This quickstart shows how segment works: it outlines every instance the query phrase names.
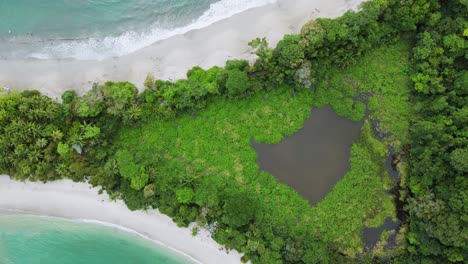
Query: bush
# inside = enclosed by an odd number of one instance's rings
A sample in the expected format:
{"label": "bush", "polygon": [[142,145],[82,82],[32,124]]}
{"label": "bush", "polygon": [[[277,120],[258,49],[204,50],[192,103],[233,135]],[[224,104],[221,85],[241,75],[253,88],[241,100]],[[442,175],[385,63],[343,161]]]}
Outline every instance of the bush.
{"label": "bush", "polygon": [[249,62],[245,60],[228,60],[225,65],[225,70],[229,71],[232,70],[247,71],[249,67]]}
{"label": "bush", "polygon": [[77,96],[76,92],[73,90],[67,90],[69,91],[65,91],[63,95],[61,97],[62,101],[64,104],[68,104],[75,100],[75,99]]}
{"label": "bush", "polygon": [[274,57],[277,61],[279,66],[283,68],[290,69],[295,69],[299,67],[302,63],[305,57],[304,50],[299,43],[300,39],[300,35],[287,35],[278,43],[277,47],[274,52]]}
{"label": "bush", "polygon": [[240,97],[244,95],[249,88],[249,79],[246,72],[241,71],[237,69],[232,70],[228,71],[228,78],[226,83],[227,95],[232,98],[233,97]]}

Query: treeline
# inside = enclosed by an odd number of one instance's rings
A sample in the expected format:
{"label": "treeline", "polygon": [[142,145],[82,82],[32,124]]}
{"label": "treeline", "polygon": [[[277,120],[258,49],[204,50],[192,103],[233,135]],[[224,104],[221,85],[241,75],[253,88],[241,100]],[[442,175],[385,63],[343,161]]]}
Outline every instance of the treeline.
{"label": "treeline", "polygon": [[418,29],[417,42],[413,50],[413,61],[415,69],[412,79],[414,84],[413,95],[414,110],[416,114],[411,121],[410,177],[408,185],[410,193],[407,202],[409,217],[408,249],[416,261],[428,263],[467,262],[468,256],[468,145],[468,2],[455,0],[440,1],[440,5]]}
{"label": "treeline", "polygon": [[[326,243],[305,223],[294,221],[286,222],[280,216],[270,215],[265,220],[256,213],[263,210],[256,201],[269,198],[264,192],[259,199],[254,187],[240,187],[236,180],[230,179],[223,185],[219,175],[199,177],[205,167],[184,161],[183,157],[168,157],[166,149],[147,149],[144,155],[123,149],[114,141],[121,129],[154,122],[167,122],[187,113],[195,114],[217,100],[235,100],[290,85],[293,94],[301,91],[302,87],[314,88],[314,73],[318,68],[333,65],[348,66],[369,49],[394,41],[403,33],[419,33],[418,42],[414,50],[416,72],[413,76],[415,92],[413,99],[417,116],[413,125],[411,146],[408,208],[409,214],[408,253],[402,259],[463,262],[466,258],[467,150],[466,132],[467,114],[467,58],[466,5],[457,0],[446,1],[424,0],[403,1],[391,0],[364,1],[360,13],[348,12],[337,19],[318,19],[305,25],[300,34],[285,36],[273,50],[264,39],[256,39],[250,43],[259,57],[253,66],[245,61],[228,61],[224,67],[216,67],[206,70],[195,67],[188,72],[186,79],[175,82],[156,80],[149,76],[145,84],[146,88],[140,95],[134,84],[108,82],[95,87],[83,96],[78,96],[72,91],[65,92],[61,104],[35,91],[13,92],[0,96],[0,171],[16,178],[46,181],[65,178],[81,181],[87,176],[91,176],[90,183],[101,186],[114,196],[123,198],[131,209],[154,207],[171,216],[181,226],[197,220],[201,226],[209,224],[216,240],[231,248],[247,253],[243,260],[255,263],[344,263],[352,260],[341,254],[336,245]],[[343,109],[365,111],[361,101],[343,97]],[[271,185],[273,180],[263,175],[261,179],[265,185]],[[212,191],[197,193],[192,190],[203,188]]]}
{"label": "treeline", "polygon": [[64,92],[61,104],[36,91],[10,92],[3,91],[0,101],[0,148],[2,152],[0,159],[0,170],[19,179],[26,179],[48,181],[64,177],[81,181],[85,175],[95,175],[96,170],[112,151],[109,144],[116,133],[121,127],[138,125],[141,120],[153,120],[155,116],[160,120],[170,120],[183,113],[203,109],[209,100],[217,97],[238,98],[247,96],[266,88],[262,83],[248,76],[250,68],[248,61],[227,61],[225,68],[215,67],[208,70],[195,67],[187,73],[187,79],[174,82],[154,80],[150,75],[145,83],[147,89],[139,95],[138,90],[133,84],[126,82],[119,83],[109,82],[101,85],[97,84],[83,96],[79,96],[72,90]]}

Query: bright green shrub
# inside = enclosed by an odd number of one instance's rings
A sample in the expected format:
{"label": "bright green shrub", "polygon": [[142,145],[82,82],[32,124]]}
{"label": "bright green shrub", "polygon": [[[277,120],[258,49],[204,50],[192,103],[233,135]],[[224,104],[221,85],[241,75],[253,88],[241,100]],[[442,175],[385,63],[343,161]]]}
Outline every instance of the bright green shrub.
{"label": "bright green shrub", "polygon": [[237,69],[233,69],[233,70],[228,71],[228,78],[226,83],[226,87],[227,93],[229,97],[240,97],[245,95],[249,88],[249,79],[246,72],[241,71]]}

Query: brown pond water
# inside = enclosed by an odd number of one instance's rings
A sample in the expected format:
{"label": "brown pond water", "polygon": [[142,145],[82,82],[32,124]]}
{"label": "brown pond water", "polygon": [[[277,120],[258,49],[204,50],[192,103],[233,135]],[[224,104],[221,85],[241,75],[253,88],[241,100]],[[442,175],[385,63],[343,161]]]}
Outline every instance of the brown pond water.
{"label": "brown pond water", "polygon": [[270,145],[253,142],[252,145],[258,155],[258,162],[261,169],[270,173],[281,182],[290,186],[309,201],[313,205],[322,199],[345,174],[349,169],[350,148],[353,142],[358,138],[363,122],[354,122],[342,117],[337,116],[331,107],[327,106],[319,109],[312,109],[311,115],[306,121],[303,128],[293,136],[284,138],[279,144]]}
{"label": "brown pond water", "polygon": [[[358,138],[363,122],[354,122],[336,115],[332,108],[327,106],[319,109],[312,109],[311,115],[306,121],[303,128],[291,137],[284,138],[279,144],[270,145],[253,142],[252,144],[258,155],[258,162],[261,169],[270,173],[281,182],[290,186],[309,201],[313,205],[320,201],[346,173],[349,169],[350,148],[353,142]],[[383,230],[398,230],[400,220],[393,222],[391,218],[387,218],[382,226],[375,228],[363,228],[363,239],[367,249],[373,248],[379,240]],[[398,183],[399,177],[398,173],[392,165],[392,155],[390,154],[386,162],[386,167],[391,177]],[[394,246],[396,237],[394,233],[387,241],[389,246]]]}

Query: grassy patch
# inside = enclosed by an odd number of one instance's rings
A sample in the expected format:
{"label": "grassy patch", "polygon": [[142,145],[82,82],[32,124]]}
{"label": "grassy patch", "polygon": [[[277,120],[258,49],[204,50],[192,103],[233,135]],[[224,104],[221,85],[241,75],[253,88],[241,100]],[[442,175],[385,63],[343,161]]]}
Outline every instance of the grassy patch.
{"label": "grassy patch", "polygon": [[345,249],[344,252],[350,255],[362,252],[364,245],[361,238],[363,226],[370,227],[377,227],[383,224],[386,217],[390,216],[395,218],[395,209],[392,198],[387,192],[388,187],[386,183],[389,177],[384,166],[386,157],[388,153],[385,144],[377,140],[373,135],[369,122],[366,121],[361,131],[360,137],[356,143],[352,145],[350,163],[351,161],[351,168],[341,181],[337,183],[333,189],[321,202],[317,204],[314,222],[318,224],[318,228],[325,239],[336,244],[341,248]]}
{"label": "grassy patch", "polygon": [[410,84],[409,74],[409,63],[411,44],[409,40],[403,39],[393,45],[380,47],[369,52],[350,67],[344,70],[338,67],[330,67],[318,68],[316,80],[316,92],[314,96],[314,105],[319,106],[330,104],[339,115],[355,120],[363,118],[365,113],[362,102],[368,99],[368,107],[371,112],[370,119],[378,121],[378,132],[389,135],[385,142],[399,151],[404,144],[408,143],[409,119],[411,115],[409,101],[410,92],[408,88]]}

